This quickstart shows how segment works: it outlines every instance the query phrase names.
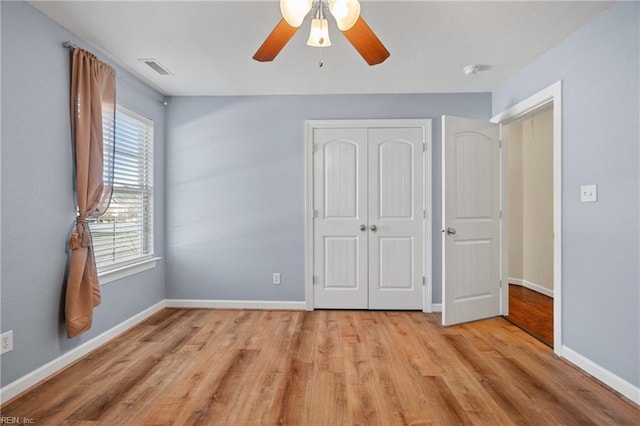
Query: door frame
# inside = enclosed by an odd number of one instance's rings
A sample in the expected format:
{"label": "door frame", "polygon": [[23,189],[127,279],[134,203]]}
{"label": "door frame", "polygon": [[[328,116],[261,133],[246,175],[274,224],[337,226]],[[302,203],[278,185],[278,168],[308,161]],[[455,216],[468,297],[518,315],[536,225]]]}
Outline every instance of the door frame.
{"label": "door frame", "polygon": [[305,299],[305,310],[314,311],[313,271],[314,261],[314,243],[313,222],[314,218],[313,165],[313,134],[315,129],[326,128],[393,128],[422,127],[424,133],[423,168],[423,208],[427,215],[423,219],[423,276],[426,280],[423,284],[422,312],[432,312],[432,255],[433,251],[432,236],[432,128],[431,119],[366,119],[362,120],[305,120],[305,129],[304,155],[305,161]]}
{"label": "door frame", "polygon": [[[562,342],[562,81],[560,80],[509,108],[493,117],[490,121],[501,125],[501,140],[502,138],[502,126],[509,123],[520,119],[527,115],[552,105],[553,109],[553,235],[554,263],[553,280],[554,288],[554,342],[553,346],[555,355],[562,356]],[[508,233],[507,172],[507,156],[508,144],[505,142],[501,154],[501,209],[503,213],[501,224],[501,276],[503,284],[501,294],[501,315],[508,315]]]}

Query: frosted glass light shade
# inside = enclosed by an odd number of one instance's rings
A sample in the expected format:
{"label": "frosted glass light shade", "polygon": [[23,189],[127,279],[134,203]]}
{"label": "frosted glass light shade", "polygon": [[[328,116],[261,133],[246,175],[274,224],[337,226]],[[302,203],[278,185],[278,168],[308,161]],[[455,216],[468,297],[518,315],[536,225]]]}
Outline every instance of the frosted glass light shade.
{"label": "frosted glass light shade", "polygon": [[308,46],[317,47],[326,47],[331,46],[331,42],[329,37],[328,28],[328,21],[325,19],[313,19],[311,24],[311,28],[309,36],[307,43]]}
{"label": "frosted glass light shade", "polygon": [[341,31],[345,31],[351,28],[355,24],[359,17],[361,8],[358,0],[329,0],[329,10],[336,20],[338,26]]}
{"label": "frosted glass light shade", "polygon": [[308,14],[312,7],[312,0],[280,0],[280,9],[283,17],[289,25],[297,28],[301,25],[306,15]]}

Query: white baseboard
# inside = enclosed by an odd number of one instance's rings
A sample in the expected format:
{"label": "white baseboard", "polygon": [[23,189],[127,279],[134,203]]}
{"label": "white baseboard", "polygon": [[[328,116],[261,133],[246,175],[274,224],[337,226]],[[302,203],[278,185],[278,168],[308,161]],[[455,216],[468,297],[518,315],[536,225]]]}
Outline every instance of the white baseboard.
{"label": "white baseboard", "polygon": [[0,389],[0,404],[3,404],[26,390],[56,373],[89,353],[104,344],[133,327],[147,318],[165,307],[165,299],[117,325],[66,353]]}
{"label": "white baseboard", "polygon": [[442,312],[442,304],[440,303],[432,303],[432,312]]}
{"label": "white baseboard", "polygon": [[565,346],[562,346],[562,357],[568,361],[623,395],[632,401],[636,404],[640,405],[640,388],[632,384],[573,350]]}
{"label": "white baseboard", "polygon": [[166,299],[166,307],[173,308],[203,308],[214,309],[262,309],[285,310],[306,310],[306,302],[302,301],[255,301],[233,300],[203,300],[181,299]]}
{"label": "white baseboard", "polygon": [[553,298],[554,294],[553,290],[547,288],[538,284],[522,279],[509,277],[508,280],[510,284],[514,284],[522,286],[537,292]]}

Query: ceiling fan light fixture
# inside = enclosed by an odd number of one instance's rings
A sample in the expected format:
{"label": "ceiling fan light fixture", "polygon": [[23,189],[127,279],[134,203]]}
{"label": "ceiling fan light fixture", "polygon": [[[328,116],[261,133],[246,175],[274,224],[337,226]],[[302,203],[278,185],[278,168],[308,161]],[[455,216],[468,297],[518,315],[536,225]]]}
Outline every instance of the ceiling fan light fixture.
{"label": "ceiling fan light fixture", "polygon": [[361,6],[358,0],[329,0],[329,10],[336,20],[338,26],[341,31],[349,30],[357,21],[360,15]]}
{"label": "ceiling fan light fixture", "polygon": [[329,37],[328,26],[328,20],[323,18],[321,19],[314,18],[311,23],[311,27],[309,37],[307,41],[307,46],[318,47],[327,47],[331,46],[331,41]]}
{"label": "ceiling fan light fixture", "polygon": [[313,1],[311,0],[280,0],[280,9],[283,17],[288,24],[296,28],[300,26],[311,9]]}
{"label": "ceiling fan light fixture", "polygon": [[370,66],[382,63],[390,56],[389,52],[360,15],[360,4],[358,0],[280,0],[282,18],[255,53],[253,59],[260,62],[271,62],[295,34],[307,15],[312,10],[312,27],[307,45],[324,47],[332,45],[328,34],[327,9],[335,17],[338,27],[349,42]]}

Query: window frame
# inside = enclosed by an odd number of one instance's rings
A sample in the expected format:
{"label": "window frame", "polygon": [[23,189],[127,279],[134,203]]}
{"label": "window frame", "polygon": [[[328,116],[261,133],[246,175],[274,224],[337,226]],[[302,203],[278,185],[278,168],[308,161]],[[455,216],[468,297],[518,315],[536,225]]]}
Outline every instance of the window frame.
{"label": "window frame", "polygon": [[134,119],[150,127],[150,145],[147,147],[149,156],[148,160],[150,172],[148,177],[147,184],[150,189],[148,193],[149,201],[148,219],[150,223],[148,232],[145,236],[148,242],[148,252],[134,258],[124,260],[105,266],[100,266],[96,265],[100,286],[126,277],[135,274],[155,268],[157,261],[161,259],[155,256],[155,216],[154,201],[155,197],[154,174],[154,159],[155,125],[153,120],[121,104],[116,104],[116,128],[117,126],[117,114],[125,114],[130,119]]}

